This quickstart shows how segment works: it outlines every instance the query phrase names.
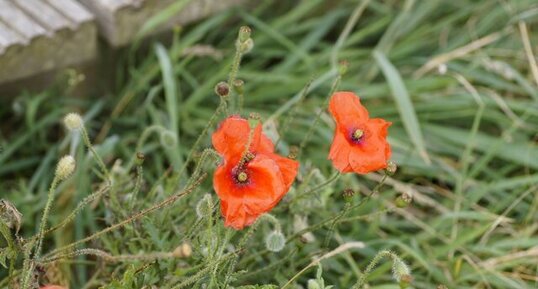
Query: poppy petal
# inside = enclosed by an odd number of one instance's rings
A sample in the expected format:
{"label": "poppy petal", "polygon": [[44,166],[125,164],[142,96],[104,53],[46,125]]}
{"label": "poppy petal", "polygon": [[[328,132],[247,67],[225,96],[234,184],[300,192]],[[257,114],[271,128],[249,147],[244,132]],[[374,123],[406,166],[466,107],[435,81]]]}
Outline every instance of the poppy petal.
{"label": "poppy petal", "polygon": [[276,162],[283,177],[285,186],[286,186],[286,190],[289,190],[295,179],[298,172],[299,166],[299,162],[296,161],[276,154],[271,154],[270,157],[271,158]]}
{"label": "poppy petal", "polygon": [[348,141],[345,136],[340,130],[336,129],[334,134],[334,138],[331,146],[329,154],[328,159],[332,161],[335,168],[344,173],[353,171],[349,161],[349,156],[351,149],[351,145]]}
{"label": "poppy petal", "polygon": [[214,187],[217,194],[221,200],[221,210],[225,220],[225,225],[233,228],[240,229],[254,222],[256,218],[262,214],[271,210],[280,200],[288,190],[283,175],[277,162],[270,157],[260,154],[247,164],[248,183],[244,184],[240,184],[235,181],[233,174],[233,167],[229,164],[218,167],[214,175]]}
{"label": "poppy petal", "polygon": [[367,121],[369,117],[368,112],[364,106],[363,107],[358,96],[352,92],[337,92],[332,95],[329,106],[329,110],[335,119],[337,126],[347,129],[355,126],[359,123]]}
{"label": "poppy petal", "polygon": [[[247,120],[238,116],[230,116],[222,122],[212,136],[212,142],[217,152],[219,152],[224,158],[236,163],[242,156],[245,151],[249,139],[250,131],[250,126]],[[274,147],[270,139],[263,135],[261,124],[258,124],[254,130],[250,147],[250,151],[256,153],[271,153],[274,151]]]}

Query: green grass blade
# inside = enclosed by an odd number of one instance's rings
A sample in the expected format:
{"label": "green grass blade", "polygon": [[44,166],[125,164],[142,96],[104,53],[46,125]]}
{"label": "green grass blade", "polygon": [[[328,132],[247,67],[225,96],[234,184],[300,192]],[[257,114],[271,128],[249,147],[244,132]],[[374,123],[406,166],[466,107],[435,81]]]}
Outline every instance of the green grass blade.
{"label": "green grass blade", "polygon": [[411,99],[402,79],[400,74],[383,53],[379,51],[374,51],[373,53],[374,57],[381,69],[387,80],[398,108],[402,120],[407,133],[416,147],[423,160],[428,164],[431,162],[427,153],[422,133],[420,128],[418,119],[413,106]]}

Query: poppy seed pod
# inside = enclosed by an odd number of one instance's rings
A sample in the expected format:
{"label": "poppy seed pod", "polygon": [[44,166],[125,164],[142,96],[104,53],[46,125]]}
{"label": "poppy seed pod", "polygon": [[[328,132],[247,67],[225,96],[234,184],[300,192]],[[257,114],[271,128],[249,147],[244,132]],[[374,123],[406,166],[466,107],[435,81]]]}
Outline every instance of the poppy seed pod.
{"label": "poppy seed pod", "polygon": [[67,129],[72,130],[77,130],[81,129],[83,125],[83,121],[80,115],[76,113],[68,113],[64,118],[63,122]]}
{"label": "poppy seed pod", "polygon": [[240,79],[235,79],[232,84],[235,90],[239,94],[243,94],[244,81]]}
{"label": "poppy seed pod", "polygon": [[241,43],[243,43],[249,39],[250,39],[251,33],[252,32],[250,27],[248,26],[241,26],[239,30],[239,36],[238,38]]}
{"label": "poppy seed pod", "polygon": [[349,64],[347,60],[343,60],[339,62],[338,68],[338,72],[340,76],[342,76],[346,74],[348,70]]}
{"label": "poppy seed pod", "polygon": [[74,172],[76,164],[75,165],[75,160],[72,156],[68,155],[66,155],[59,160],[55,173],[57,178],[61,180],[65,180],[66,179]]}

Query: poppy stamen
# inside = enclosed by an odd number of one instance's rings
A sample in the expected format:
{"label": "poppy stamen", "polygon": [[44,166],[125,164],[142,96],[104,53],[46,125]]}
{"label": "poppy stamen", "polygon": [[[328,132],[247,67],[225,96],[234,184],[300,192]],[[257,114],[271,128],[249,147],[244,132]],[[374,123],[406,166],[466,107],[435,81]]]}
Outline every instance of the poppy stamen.
{"label": "poppy stamen", "polygon": [[364,135],[364,131],[360,129],[356,129],[352,134],[351,138],[352,138],[353,141],[358,142],[361,140]]}

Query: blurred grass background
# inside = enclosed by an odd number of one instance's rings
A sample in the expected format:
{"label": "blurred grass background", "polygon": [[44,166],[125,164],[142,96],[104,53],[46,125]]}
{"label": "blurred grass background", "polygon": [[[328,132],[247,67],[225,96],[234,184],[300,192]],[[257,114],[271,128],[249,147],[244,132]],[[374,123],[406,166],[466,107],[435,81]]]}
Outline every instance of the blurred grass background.
{"label": "blurred grass background", "polygon": [[[239,75],[245,82],[245,110],[261,113],[268,135],[282,134],[278,149],[285,154],[291,145],[299,145],[324,101],[336,73],[336,60],[347,60],[350,66],[339,89],[357,92],[372,115],[394,122],[388,133],[398,171],[376,197],[361,208],[349,212],[334,233],[331,248],[348,241],[363,241],[367,246],[323,262],[325,283],[348,289],[378,250],[390,249],[400,254],[412,268],[415,288],[434,288],[440,283],[452,288],[538,288],[538,69],[535,73],[538,42],[538,3],[532,0],[480,1],[463,0],[349,1],[300,1],[296,3],[266,0],[222,13],[175,32],[173,42],[164,45],[156,42],[146,50],[124,50],[114,71],[114,87],[107,93],[79,98],[69,97],[78,76],[69,73],[51,88],[40,93],[25,93],[14,99],[2,99],[0,133],[0,196],[13,202],[24,215],[23,235],[35,233],[57,159],[66,152],[76,153],[79,166],[73,181],[62,186],[53,209],[52,222],[57,223],[85,196],[95,189],[92,159],[86,156],[81,145],[61,127],[61,116],[73,110],[81,113],[100,153],[129,190],[131,175],[122,170],[135,153],[136,143],[145,129],[156,124],[177,132],[179,141],[172,148],[164,146],[158,135],[150,137],[143,149],[148,158],[144,166],[145,186],[137,208],[147,207],[170,193],[171,181],[163,177],[169,165],[181,163],[220,101],[213,93],[214,84],[227,78],[239,25],[252,26],[255,49],[244,58]],[[205,191],[211,193],[211,183],[206,181],[203,188],[183,202],[147,218],[122,232],[116,232],[92,244],[114,254],[172,250],[183,241],[193,242],[194,257],[180,262],[162,261],[145,270],[143,284],[171,284],[203,266],[203,234],[191,228],[196,222],[194,207]],[[378,173],[365,176],[347,175],[332,187],[305,197],[299,193],[328,179],[334,171],[326,157],[332,138],[333,122],[325,111],[301,157],[302,168],[300,180],[293,191],[274,211],[289,238],[297,231],[297,219],[306,218],[311,226],[339,213],[344,204],[339,192],[348,186],[358,190],[365,196],[381,177]],[[310,262],[312,256],[321,252],[327,228],[315,229],[313,242],[304,243],[295,237],[279,254],[265,251],[263,237],[271,228],[262,226],[238,263],[234,284],[283,284]],[[75,288],[91,288],[122,276],[129,264],[113,264],[97,271],[99,260],[84,257],[58,265],[62,276]],[[77,218],[76,223],[49,239],[48,249],[67,244],[129,214],[125,208],[95,205]],[[371,274],[371,288],[398,288],[391,279],[390,264],[384,264]],[[414,195],[412,207],[397,210],[392,204],[395,197],[404,192]],[[350,16],[360,17],[348,36],[338,41]],[[316,274],[311,269],[297,281],[303,285]],[[300,90],[312,80],[309,93],[303,98]],[[291,113],[293,117],[288,126],[282,126]],[[207,136],[203,146],[211,146]]]}

